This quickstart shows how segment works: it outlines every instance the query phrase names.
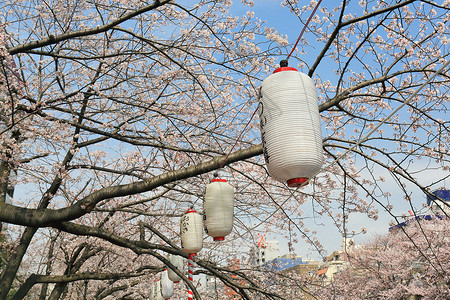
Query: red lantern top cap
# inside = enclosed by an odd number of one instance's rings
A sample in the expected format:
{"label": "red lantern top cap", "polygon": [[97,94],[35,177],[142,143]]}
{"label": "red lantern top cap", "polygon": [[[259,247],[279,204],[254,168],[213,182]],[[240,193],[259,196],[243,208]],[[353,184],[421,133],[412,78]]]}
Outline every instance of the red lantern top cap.
{"label": "red lantern top cap", "polygon": [[225,179],[214,178],[213,180],[212,178],[212,182],[227,182],[227,180]]}
{"label": "red lantern top cap", "polygon": [[186,213],[186,214],[189,213],[196,213],[196,211],[194,209],[190,208]]}
{"label": "red lantern top cap", "polygon": [[284,71],[296,71],[298,70],[292,67],[281,67],[277,69],[273,72],[273,74]]}

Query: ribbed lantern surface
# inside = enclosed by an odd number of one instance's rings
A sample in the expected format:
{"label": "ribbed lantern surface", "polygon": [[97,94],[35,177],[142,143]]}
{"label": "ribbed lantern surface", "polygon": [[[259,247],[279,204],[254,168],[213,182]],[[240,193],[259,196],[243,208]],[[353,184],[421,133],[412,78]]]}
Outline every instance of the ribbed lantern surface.
{"label": "ribbed lantern surface", "polygon": [[158,280],[154,283],[153,288],[153,299],[156,300],[165,300],[162,295],[161,292],[161,284],[160,280]]}
{"label": "ribbed lantern surface", "polygon": [[204,216],[204,222],[205,230],[208,235],[213,237],[215,241],[224,240],[225,236],[231,233],[233,227],[234,205],[234,188],[223,179],[213,179],[211,183],[206,186],[205,199],[203,204]]}
{"label": "ribbed lantern surface", "polygon": [[170,298],[173,294],[174,290],[174,285],[173,281],[170,280],[168,276],[168,272],[169,271],[165,270],[161,273],[161,278],[160,283],[161,281],[161,293],[162,297],[166,299]]}
{"label": "ribbed lantern surface", "polygon": [[190,209],[182,216],[180,224],[181,238],[181,244],[183,252],[190,254],[193,253],[195,254],[201,250],[203,245],[203,223],[202,216],[192,209]]}
{"label": "ribbed lantern surface", "polygon": [[[177,255],[171,255],[173,254],[169,255],[169,261],[182,273],[184,273],[184,261],[182,257]],[[167,269],[168,273],[168,278],[175,283],[179,282],[181,279],[181,277],[176,274],[172,269],[169,268]]]}
{"label": "ribbed lantern surface", "polygon": [[318,99],[315,86],[311,78],[291,67],[283,67],[278,69],[262,82],[259,111],[261,131],[264,155],[269,174],[276,180],[282,182],[287,182],[289,186],[294,187],[301,186],[319,170],[323,164],[322,139],[318,106]]}

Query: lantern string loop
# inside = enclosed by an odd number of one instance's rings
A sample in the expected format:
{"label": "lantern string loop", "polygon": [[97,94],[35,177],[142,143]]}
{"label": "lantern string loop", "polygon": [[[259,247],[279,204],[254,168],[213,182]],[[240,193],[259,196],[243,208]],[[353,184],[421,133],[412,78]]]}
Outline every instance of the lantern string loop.
{"label": "lantern string loop", "polygon": [[319,0],[312,12],[306,23],[303,28],[294,46],[289,54],[286,59],[286,61],[288,61],[290,57],[296,48],[302,36],[306,29],[312,18],[319,6],[322,1],[323,0]]}

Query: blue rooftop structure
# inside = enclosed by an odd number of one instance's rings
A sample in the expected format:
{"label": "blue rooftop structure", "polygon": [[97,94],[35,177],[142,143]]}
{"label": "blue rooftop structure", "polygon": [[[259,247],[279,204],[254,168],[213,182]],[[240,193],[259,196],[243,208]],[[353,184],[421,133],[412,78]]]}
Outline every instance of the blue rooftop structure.
{"label": "blue rooftop structure", "polygon": [[441,213],[442,209],[441,205],[438,204],[443,202],[440,201],[442,200],[450,203],[450,190],[442,189],[431,192],[432,195],[427,195],[427,203],[428,207],[430,207],[432,215],[420,215],[412,217],[405,221],[393,226],[389,227],[389,231],[392,231],[401,227],[406,226],[410,223],[415,221],[422,220],[442,219]]}
{"label": "blue rooftop structure", "polygon": [[302,258],[276,258],[264,264],[263,267],[271,271],[279,271],[293,267],[301,264],[305,264],[307,263],[303,263]]}
{"label": "blue rooftop structure", "polygon": [[431,193],[432,194],[435,196],[427,196],[427,205],[430,206],[432,201],[441,199],[445,201],[450,202],[450,190],[446,190],[442,189],[440,190],[436,190]]}
{"label": "blue rooftop structure", "polygon": [[438,219],[442,219],[442,217],[438,215],[418,215],[420,216],[412,217],[409,219],[396,225],[389,227],[389,231],[391,231],[399,228],[403,226],[407,226],[408,224],[418,220],[427,220]]}

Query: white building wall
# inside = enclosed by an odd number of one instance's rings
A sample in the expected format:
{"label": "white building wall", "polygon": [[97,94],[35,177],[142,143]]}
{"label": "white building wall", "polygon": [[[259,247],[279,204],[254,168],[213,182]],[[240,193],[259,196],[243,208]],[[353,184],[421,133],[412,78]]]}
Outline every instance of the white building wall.
{"label": "white building wall", "polygon": [[253,265],[258,266],[260,266],[273,259],[280,257],[280,251],[279,242],[275,240],[271,241],[268,241],[264,243],[261,244],[261,247],[257,247],[253,249],[252,253],[253,259],[252,258]]}
{"label": "white building wall", "polygon": [[446,202],[440,200],[436,200],[431,203],[430,208],[433,213],[442,216],[449,216],[450,214],[450,204],[447,200]]}

